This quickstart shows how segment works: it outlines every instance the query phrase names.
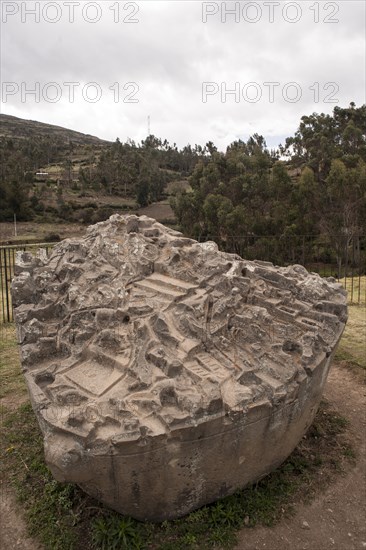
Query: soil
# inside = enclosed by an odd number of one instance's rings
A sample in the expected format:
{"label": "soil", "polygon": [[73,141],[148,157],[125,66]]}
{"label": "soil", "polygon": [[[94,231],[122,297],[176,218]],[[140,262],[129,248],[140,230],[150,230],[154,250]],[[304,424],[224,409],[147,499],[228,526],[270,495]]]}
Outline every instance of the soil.
{"label": "soil", "polygon": [[[17,222],[17,237],[14,236],[14,224],[9,222],[0,222],[0,244],[5,245],[9,244],[16,245],[17,243],[48,242],[51,234],[55,234],[59,235],[60,239],[79,237],[85,233],[87,226],[79,223],[71,223],[67,222],[61,223],[53,223]],[[174,213],[167,201],[162,201],[134,211],[130,211],[130,213],[136,213],[139,215],[146,215],[159,221],[166,222],[175,223],[176,221]],[[97,202],[100,207],[105,206],[106,201],[109,207],[113,208],[113,203],[119,201],[113,197],[106,196],[104,197],[98,197]],[[123,213],[119,209],[115,209],[115,213]]]}
{"label": "soil", "polygon": [[144,208],[139,209],[138,212],[139,215],[145,215],[152,218],[156,219],[158,221],[169,220],[173,222],[176,221],[174,213],[172,209],[168,203],[160,202],[158,203],[154,203]]}
{"label": "soil", "polygon": [[17,222],[17,237],[14,236],[14,224],[7,222],[0,222],[0,242],[2,245],[11,244],[15,245],[18,243],[22,244],[29,242],[48,242],[51,234],[57,234],[61,239],[74,237],[83,235],[86,229],[85,225],[74,223],[45,223],[41,224],[34,222]]}
{"label": "soil", "polygon": [[[315,500],[310,504],[297,504],[294,516],[289,519],[283,520],[274,527],[270,528],[265,527],[245,528],[238,534],[238,543],[235,550],[359,550],[366,549],[366,409],[366,387],[359,373],[349,369],[341,361],[332,367],[325,393],[325,397],[333,409],[349,420],[349,433],[356,456],[356,460],[353,466],[349,466],[344,474],[335,476],[334,481],[323,492],[321,486]],[[0,547],[4,550],[19,548],[23,550],[41,550],[41,546],[27,537],[26,528],[21,512],[11,491],[6,489],[1,493],[0,506],[1,517],[0,538]]]}
{"label": "soil", "polygon": [[3,550],[12,550],[18,548],[22,550],[40,550],[43,548],[37,542],[28,537],[26,525],[21,513],[19,506],[16,501],[13,493],[7,487],[2,487],[0,498],[0,548]]}

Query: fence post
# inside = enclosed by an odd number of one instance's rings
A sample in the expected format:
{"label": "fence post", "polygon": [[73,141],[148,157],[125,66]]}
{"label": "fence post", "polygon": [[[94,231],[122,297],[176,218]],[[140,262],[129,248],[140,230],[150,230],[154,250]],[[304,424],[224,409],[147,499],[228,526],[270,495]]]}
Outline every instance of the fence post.
{"label": "fence post", "polygon": [[6,249],[3,250],[4,254],[4,271],[5,287],[6,307],[7,318],[7,322],[10,322],[10,310],[9,297],[8,276],[8,270],[6,254]]}

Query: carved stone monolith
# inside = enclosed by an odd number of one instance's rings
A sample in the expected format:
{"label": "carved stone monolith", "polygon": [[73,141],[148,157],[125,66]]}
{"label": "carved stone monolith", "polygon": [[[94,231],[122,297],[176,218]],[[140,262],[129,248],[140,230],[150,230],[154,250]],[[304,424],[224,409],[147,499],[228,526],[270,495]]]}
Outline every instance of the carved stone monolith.
{"label": "carved stone monolith", "polygon": [[216,243],[193,241],[147,217],[113,215],[109,220],[89,227],[84,238],[66,240],[56,245],[48,255],[41,250],[35,258],[28,252],[19,253],[13,295],[21,359],[34,411],[43,433],[46,460],[56,480],[76,483],[91,495],[118,511],[142,520],[159,521],[181,516],[255,481],[280,465],[297,445],[311,423],[318,408],[331,360],[345,325],[347,314],[345,291],[334,279],[323,279],[297,264],[283,269],[266,262],[244,260],[237,255],[219,252]]}

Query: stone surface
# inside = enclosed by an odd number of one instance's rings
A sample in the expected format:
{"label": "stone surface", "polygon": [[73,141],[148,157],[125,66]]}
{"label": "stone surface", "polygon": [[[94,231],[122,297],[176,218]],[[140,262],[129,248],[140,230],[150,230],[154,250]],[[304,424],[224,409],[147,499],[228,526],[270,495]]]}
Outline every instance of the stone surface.
{"label": "stone surface", "polygon": [[35,258],[24,252],[17,257],[17,275],[13,282],[13,296],[22,363],[34,410],[44,435],[46,461],[57,480],[74,482],[110,507],[141,520],[158,521],[178,517],[230,493],[272,471],[286,459],[310,425],[318,407],[332,357],[347,319],[345,291],[332,279],[323,279],[298,265],[281,269],[265,262],[243,260],[237,255],[221,253],[213,242],[200,244],[146,217],[114,215],[109,220],[90,227],[84,239],[66,240],[55,246],[48,258],[43,250]]}

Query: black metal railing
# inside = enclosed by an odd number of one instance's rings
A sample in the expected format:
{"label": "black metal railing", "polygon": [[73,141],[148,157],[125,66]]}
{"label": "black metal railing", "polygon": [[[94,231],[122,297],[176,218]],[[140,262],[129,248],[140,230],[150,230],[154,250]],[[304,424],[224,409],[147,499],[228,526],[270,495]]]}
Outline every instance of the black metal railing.
{"label": "black metal railing", "polygon": [[13,321],[13,310],[11,296],[11,282],[14,276],[14,272],[16,252],[21,251],[28,251],[35,252],[40,248],[45,248],[47,252],[56,244],[54,243],[37,243],[35,244],[24,244],[5,246],[0,246],[0,323],[8,323]]}
{"label": "black metal railing", "polygon": [[287,266],[293,264],[300,264],[304,266],[311,272],[315,272],[324,277],[333,277],[343,284],[347,291],[349,303],[366,306],[366,235],[351,236],[341,235],[333,235],[325,237],[310,235],[286,235],[280,236],[266,235],[262,236],[251,234],[240,236],[218,236],[212,235],[199,238],[201,242],[212,240],[218,244],[220,250],[237,254],[248,260],[258,260],[267,261],[279,266]]}

